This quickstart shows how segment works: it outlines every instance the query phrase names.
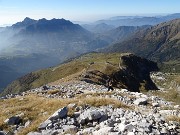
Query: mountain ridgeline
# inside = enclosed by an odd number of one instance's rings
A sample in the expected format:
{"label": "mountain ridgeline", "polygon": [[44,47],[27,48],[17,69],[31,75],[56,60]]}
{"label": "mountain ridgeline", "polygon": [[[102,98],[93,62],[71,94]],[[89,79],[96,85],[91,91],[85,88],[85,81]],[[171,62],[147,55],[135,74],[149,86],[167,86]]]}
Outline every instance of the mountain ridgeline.
{"label": "mountain ridgeline", "polygon": [[175,70],[175,71],[179,72],[180,70],[180,62],[179,64],[180,58],[180,19],[176,19],[171,21],[162,23],[143,30],[139,31],[132,36],[128,39],[122,42],[117,43],[112,45],[105,49],[103,50],[106,52],[131,52],[143,57],[150,59],[154,61],[159,62],[165,64],[164,66],[170,65],[169,66],[169,71]]}
{"label": "mountain ridgeline", "polygon": [[[10,72],[2,70],[4,76],[0,76],[0,80],[8,79],[6,81],[1,81],[0,91],[8,84],[16,78],[26,74],[26,73],[59,64],[67,58],[75,56],[86,52],[91,50],[88,47],[88,43],[93,39],[93,35],[91,33],[84,29],[79,25],[63,19],[59,19],[45,20],[47,19],[34,20],[29,18],[25,18],[22,22],[19,22],[9,27],[3,28],[0,32],[0,40],[2,41],[0,44],[0,67],[6,67],[12,69],[13,75],[12,77],[8,78],[7,77]],[[13,74],[17,74],[15,76]]]}
{"label": "mountain ridgeline", "polygon": [[[62,62],[67,59],[77,56],[81,54],[96,50],[96,49],[103,48],[115,41],[123,40],[125,34],[127,36],[136,31],[136,28],[130,26],[128,31],[128,25],[126,28],[122,28],[122,30],[119,28],[109,31],[107,34],[97,35],[90,32],[80,26],[69,21],[64,19],[59,19],[45,20],[47,19],[34,20],[29,18],[25,18],[22,22],[19,22],[9,27],[2,28],[0,32],[0,40],[2,41],[0,44],[0,66],[4,66],[12,69],[16,75],[10,78],[5,81],[6,83],[1,82],[0,87],[3,88],[12,81],[18,77],[30,72],[44,68],[56,65]],[[2,76],[0,78],[1,80],[8,77]],[[117,36],[121,34],[123,36]]]}
{"label": "mountain ridgeline", "polygon": [[45,69],[30,73],[16,80],[12,83],[4,90],[2,94],[4,95],[12,93],[19,93],[30,89],[39,87],[46,84],[51,83],[57,84],[66,81],[73,81],[78,80],[85,81],[91,83],[105,85],[106,87],[106,81],[110,78],[113,82],[113,87],[121,88],[125,88],[129,90],[138,92],[142,90],[156,90],[157,88],[150,78],[150,72],[158,70],[157,64],[153,62],[137,56],[127,53],[123,54],[117,53],[106,54],[100,53],[92,53],[90,54],[83,55],[72,60],[68,62],[55,67]]}
{"label": "mountain ridgeline", "polygon": [[119,25],[112,25],[107,23],[91,24],[91,26],[86,26],[87,30],[81,26],[64,19],[56,19],[48,20],[44,19],[37,20],[26,18],[21,22],[19,22],[8,27],[0,28],[0,70],[1,74],[0,79],[0,92],[10,83],[14,80],[28,73],[57,65],[68,59],[73,58],[82,54],[97,51],[110,53],[115,52],[129,52],[137,55],[157,62],[162,71],[175,72],[180,72],[180,57],[179,53],[180,49],[180,32],[179,34],[180,19],[170,20],[179,17],[179,14],[167,15],[169,16],[155,17],[161,20],[156,22],[167,21],[153,26],[149,26],[156,24],[153,17],[151,23],[145,23],[144,19],[151,19],[148,17],[116,17],[109,20],[116,21],[126,19],[133,21],[133,20],[139,20],[140,25],[137,25],[135,21],[133,26],[127,26],[128,24],[123,26]]}
{"label": "mountain ridgeline", "polygon": [[122,26],[135,26],[152,25],[156,25],[163,22],[169,21],[175,19],[180,18],[180,13],[173,13],[175,14],[171,14],[163,16],[118,16],[103,20],[98,20],[100,21],[95,22],[95,24],[99,24],[104,23],[108,25],[115,26],[115,27]]}

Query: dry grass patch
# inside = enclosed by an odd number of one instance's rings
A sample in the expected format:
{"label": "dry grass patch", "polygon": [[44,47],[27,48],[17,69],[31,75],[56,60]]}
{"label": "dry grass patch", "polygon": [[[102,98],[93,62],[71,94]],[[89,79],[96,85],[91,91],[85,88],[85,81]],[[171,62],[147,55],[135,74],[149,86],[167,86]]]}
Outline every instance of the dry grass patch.
{"label": "dry grass patch", "polygon": [[88,97],[90,98],[86,98],[82,100],[83,104],[89,104],[91,106],[97,107],[111,105],[115,108],[127,108],[129,107],[118,100],[110,98],[95,97]]}
{"label": "dry grass patch", "polygon": [[[125,105],[118,100],[113,99],[109,98],[95,97],[89,97],[83,96],[79,98],[69,99],[55,99],[40,97],[36,95],[28,95],[28,96],[16,98],[5,100],[0,100],[0,128],[7,129],[7,125],[4,122],[6,119],[12,116],[19,114],[24,113],[24,116],[22,118],[24,123],[30,119],[31,123],[27,128],[22,129],[18,135],[24,135],[30,132],[31,131],[36,131],[39,125],[60,108],[66,106],[71,103],[75,103],[78,106],[82,106],[88,105],[96,107],[103,106],[111,105],[115,108],[129,108],[129,107]],[[72,108],[73,109],[69,109],[68,116],[72,116],[75,110]]]}
{"label": "dry grass patch", "polygon": [[[37,95],[30,95],[32,96],[27,96],[22,99],[23,98],[17,98],[5,100],[1,100],[0,103],[0,126],[2,128],[7,126],[4,124],[4,120],[5,120],[10,117],[21,113],[24,113],[23,119],[25,123],[28,119],[29,120],[31,121],[31,125],[27,128],[22,130],[22,131],[19,135],[23,134],[22,135],[29,133],[27,132],[37,130],[37,128],[41,122],[42,122],[45,120],[58,109],[65,106],[71,102],[71,101],[67,99],[67,100],[49,99],[45,98],[36,96]],[[48,112],[46,113],[43,112]]]}
{"label": "dry grass patch", "polygon": [[167,121],[175,121],[179,123],[180,123],[180,117],[172,115],[173,116],[169,116],[165,119],[167,119]]}
{"label": "dry grass patch", "polygon": [[46,93],[52,95],[56,94],[60,92],[60,90],[56,89],[54,90],[50,90]]}
{"label": "dry grass patch", "polygon": [[176,90],[169,90],[166,92],[156,91],[152,92],[152,95],[158,96],[165,99],[166,100],[172,102],[176,103],[174,104],[179,104],[180,106],[180,93]]}

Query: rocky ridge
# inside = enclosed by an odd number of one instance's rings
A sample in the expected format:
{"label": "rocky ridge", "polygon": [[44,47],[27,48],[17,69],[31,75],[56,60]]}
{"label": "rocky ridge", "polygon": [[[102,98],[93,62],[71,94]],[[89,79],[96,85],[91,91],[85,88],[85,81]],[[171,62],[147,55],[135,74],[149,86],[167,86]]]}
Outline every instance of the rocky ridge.
{"label": "rocky ridge", "polygon": [[[23,99],[26,95],[37,94],[38,96],[42,96],[46,98],[65,99],[79,99],[79,102],[81,102],[79,96],[83,96],[86,98],[91,98],[95,97],[99,99],[114,99],[126,106],[120,107],[114,107],[113,104],[98,106],[99,107],[88,104],[84,104],[82,107],[75,103],[72,103],[62,108],[57,109],[57,111],[47,119],[43,122],[39,124],[38,132],[33,131],[28,133],[28,135],[39,135],[72,134],[81,135],[85,134],[100,135],[117,135],[121,134],[126,135],[145,135],[145,134],[149,135],[162,134],[175,135],[180,134],[180,123],[167,119],[170,117],[180,117],[180,111],[179,106],[165,100],[156,96],[149,96],[143,93],[131,92],[126,89],[114,89],[114,91],[108,92],[106,87],[102,85],[96,85],[84,82],[85,81],[73,81],[55,85],[49,85],[43,86],[39,88],[29,90],[20,94],[8,95],[0,99],[3,100],[7,100],[13,98],[19,98],[19,97]],[[13,116],[4,121],[8,126],[16,125],[12,133],[19,134],[23,128],[25,128],[31,124],[29,120],[24,124],[20,123],[22,122],[21,115]],[[172,109],[162,109],[166,107],[170,108]],[[1,134],[5,134],[6,133],[2,131]],[[70,116],[69,114],[73,110]]]}

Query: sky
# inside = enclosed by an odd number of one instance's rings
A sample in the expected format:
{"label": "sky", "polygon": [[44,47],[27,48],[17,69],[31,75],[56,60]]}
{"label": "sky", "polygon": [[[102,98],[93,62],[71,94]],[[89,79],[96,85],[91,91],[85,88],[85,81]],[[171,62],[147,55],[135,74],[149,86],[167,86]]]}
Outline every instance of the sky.
{"label": "sky", "polygon": [[115,16],[140,15],[146,15],[150,16],[155,15],[161,15],[175,13],[180,13],[180,0],[0,0],[0,26],[7,24],[12,24],[21,21],[26,17],[29,17],[33,19],[39,19],[44,18],[48,19],[57,18],[62,18],[73,21],[79,21],[90,22]]}

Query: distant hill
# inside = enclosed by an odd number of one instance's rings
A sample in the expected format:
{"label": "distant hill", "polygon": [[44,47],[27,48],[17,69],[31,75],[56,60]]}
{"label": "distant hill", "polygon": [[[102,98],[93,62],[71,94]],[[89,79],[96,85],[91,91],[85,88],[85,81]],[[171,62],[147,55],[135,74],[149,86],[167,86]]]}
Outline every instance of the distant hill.
{"label": "distant hill", "polygon": [[[135,32],[138,28],[128,28],[128,27],[113,29],[109,31],[106,24],[97,25],[97,29],[105,30],[106,32],[102,34],[95,34],[90,32],[79,25],[64,19],[57,19],[47,20],[44,18],[39,20],[35,20],[27,17],[21,22],[18,22],[8,27],[2,28],[0,31],[0,59],[1,65],[8,67],[13,69],[13,71],[18,73],[17,78],[26,73],[56,65],[72,57],[78,56],[81,54],[93,51],[100,48],[103,48],[112,43],[116,41],[122,40],[124,37],[128,37],[131,33]],[[2,81],[4,77],[0,76],[0,78]],[[5,84],[0,84],[1,89],[1,85],[5,86]]]}
{"label": "distant hill", "polygon": [[139,31],[147,28],[151,26],[120,26],[120,27],[112,29],[112,30],[107,31],[103,33],[98,33],[100,34],[96,33],[95,36],[95,38],[90,42],[88,44],[89,47],[92,47],[89,49],[93,50],[97,50],[105,47],[111,44],[124,41],[125,40],[128,38],[129,38],[135,33]]}
{"label": "distant hill", "polygon": [[[53,50],[53,55],[57,54],[58,49],[61,48],[62,52],[65,52],[63,51],[68,45],[69,51],[67,48],[66,53],[71,50],[71,51],[78,52],[84,52],[88,50],[86,45],[88,41],[89,41],[94,37],[91,33],[84,29],[79,25],[63,19],[53,19],[51,20],[41,19],[37,21],[29,18],[25,18],[22,22],[19,22],[15,24],[8,28],[9,31],[13,32],[17,31],[10,38],[7,47],[1,51],[1,55],[8,55],[8,56],[12,54],[15,55],[29,54],[34,53],[43,54],[47,53],[47,49],[50,54]],[[84,50],[83,51],[81,47],[79,46],[83,46]],[[63,57],[65,55],[59,54]],[[3,35],[6,31],[4,31]]]}
{"label": "distant hill", "polygon": [[144,26],[120,26],[107,32],[101,35],[103,35],[111,38],[113,42],[121,42],[129,38],[139,31],[146,29],[150,27],[151,26],[148,25]]}
{"label": "distant hill", "polygon": [[92,83],[101,84],[105,86],[107,79],[111,78],[113,81],[113,86],[120,88],[126,88],[132,91],[138,91],[146,89],[157,89],[153,82],[151,80],[149,74],[152,71],[157,71],[158,69],[156,63],[128,53],[124,54],[116,53],[110,54],[94,53],[83,55],[72,60],[68,62],[55,67],[50,68],[33,72],[26,75],[16,80],[7,87],[3,93],[3,94],[23,92],[33,88],[39,87],[48,83],[54,82],[55,83],[61,83],[61,81],[69,81],[80,80]]}
{"label": "distant hill", "polygon": [[[13,71],[19,73],[15,78],[29,72],[40,69],[45,68],[56,65],[60,63],[69,58],[91,51],[95,48],[88,45],[93,41],[96,42],[96,39],[92,33],[86,30],[79,25],[64,19],[55,19],[49,20],[43,19],[37,20],[26,18],[21,22],[19,22],[11,26],[0,29],[0,60],[1,64],[0,65],[8,67],[14,70]],[[0,81],[6,78],[8,82],[13,79],[9,79],[4,76],[0,76]],[[4,83],[0,82],[0,87],[7,85],[9,83]],[[98,47],[104,47],[104,43],[103,45]]]}
{"label": "distant hill", "polygon": [[132,52],[140,56],[159,62],[161,62],[174,65],[175,70],[180,70],[179,66],[180,66],[180,39],[180,19],[176,19],[171,21],[162,23],[147,29],[142,30],[134,34],[132,37],[125,41],[113,45],[108,48],[104,49],[104,51],[111,52]]}
{"label": "distant hill", "polygon": [[121,16],[113,17],[109,19],[104,20],[100,20],[94,23],[95,24],[99,24],[104,23],[108,25],[112,25],[116,27],[121,26],[134,26],[151,25],[155,25],[163,22],[168,21],[175,19],[180,18],[180,13],[174,13],[176,14],[172,14],[164,16],[154,16],[150,17],[144,16]]}
{"label": "distant hill", "polygon": [[102,33],[102,34],[107,32],[115,28],[115,27],[111,25],[107,25],[106,23],[101,23],[96,25],[90,24],[84,24],[81,26],[91,32],[96,33],[100,33],[98,34]]}

